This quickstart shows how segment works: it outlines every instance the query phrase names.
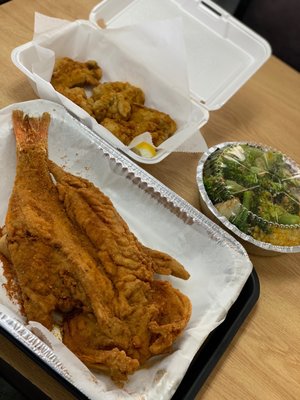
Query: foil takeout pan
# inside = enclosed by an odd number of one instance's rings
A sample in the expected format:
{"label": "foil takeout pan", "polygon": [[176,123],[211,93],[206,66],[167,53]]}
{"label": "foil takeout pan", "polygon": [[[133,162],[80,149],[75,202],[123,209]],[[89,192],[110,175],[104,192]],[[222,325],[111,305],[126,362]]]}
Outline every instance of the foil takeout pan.
{"label": "foil takeout pan", "polygon": [[[271,55],[270,45],[264,39],[210,0],[202,1],[170,0],[128,0],[121,2],[117,0],[102,0],[90,11],[89,20],[77,20],[72,22],[46,17],[36,12],[33,40],[14,49],[11,55],[13,63],[26,75],[35,92],[40,98],[54,101],[64,106],[95,132],[136,161],[149,164],[160,162],[174,151],[201,152],[208,148],[199,130],[207,123],[210,111],[221,108],[266,61]],[[156,148],[156,154],[151,157],[138,154],[133,150],[137,143],[126,146],[82,109],[61,94],[55,91],[50,82],[55,58],[68,56],[78,61],[95,60],[103,69],[103,81],[126,81],[141,88],[145,93],[147,107],[154,108],[169,114],[177,123],[177,131]],[[151,140],[143,135],[136,140]],[[102,27],[97,24],[100,19]]]}
{"label": "foil takeout pan", "polygon": [[190,322],[170,353],[157,358],[133,375],[121,390],[105,375],[89,371],[72,352],[64,346],[44,327],[33,321],[26,322],[17,305],[10,301],[3,286],[5,279],[0,265],[0,326],[21,342],[90,399],[131,399],[135,398],[152,399],[170,399],[183,378],[194,356],[212,331],[222,323],[231,307],[237,299],[252,271],[252,265],[245,250],[240,243],[196,209],[98,136],[83,124],[73,117],[61,105],[41,99],[12,105],[0,111],[0,171],[3,178],[0,182],[0,223],[4,224],[8,201],[14,180],[16,164],[11,115],[12,109],[20,109],[32,115],[37,116],[44,112],[50,112],[51,122],[49,130],[49,158],[73,173],[88,179],[109,196],[118,211],[141,242],[146,245],[168,253],[179,260],[191,274],[191,279],[184,281],[171,277],[163,277],[191,298],[193,310]]}
{"label": "foil takeout pan", "polygon": [[[225,142],[211,147],[202,155],[197,168],[197,182],[200,194],[201,208],[206,215],[236,237],[250,253],[266,256],[300,252],[300,234],[299,213],[300,167],[286,155],[275,149],[265,145],[246,142]],[[260,214],[241,208],[235,209],[232,199],[242,199],[246,191],[255,197],[260,196],[267,196],[271,198],[272,203],[265,199],[259,204]],[[226,170],[226,159],[233,165],[238,165],[244,168],[244,175],[249,175],[249,183],[244,176],[239,179],[246,181],[246,188],[237,184]],[[261,152],[266,160],[263,164],[253,161],[253,168],[247,170],[244,148],[252,149],[257,152]],[[237,220],[241,210],[246,213],[248,224],[250,228],[248,232],[239,227]],[[276,163],[276,156],[280,158],[280,162],[284,167],[288,176],[280,176],[280,171],[276,173],[276,164],[271,167],[271,162]],[[286,204],[281,200],[282,196],[297,206],[296,215],[291,215]],[[280,211],[287,218],[295,218],[298,222],[293,224],[280,221]],[[217,179],[211,189],[205,178],[209,176]],[[284,245],[284,240],[288,240],[289,245]],[[257,177],[255,181],[251,182],[250,178]],[[296,195],[290,191],[292,186],[293,191],[297,191]],[[268,215],[268,219],[261,216]],[[269,181],[271,186],[267,187]],[[216,191],[214,195],[211,190]],[[228,207],[223,208],[227,203]],[[226,197],[227,201],[223,202]]]}

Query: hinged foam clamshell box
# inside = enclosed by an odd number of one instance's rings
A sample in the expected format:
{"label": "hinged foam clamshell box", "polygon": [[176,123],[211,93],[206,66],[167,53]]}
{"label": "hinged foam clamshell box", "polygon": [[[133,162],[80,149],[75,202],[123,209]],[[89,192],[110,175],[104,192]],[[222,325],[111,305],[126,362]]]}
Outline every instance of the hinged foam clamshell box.
{"label": "hinged foam clamshell box", "polygon": [[[271,48],[267,41],[240,22],[224,10],[211,1],[189,0],[122,0],[104,0],[91,10],[88,21],[81,21],[85,29],[102,29],[103,22],[107,28],[118,28],[153,20],[164,20],[172,18],[181,17],[183,26],[183,32],[187,56],[187,65],[191,104],[198,109],[197,130],[207,123],[210,111],[220,109],[262,65],[271,56]],[[13,49],[12,58],[15,65],[26,74],[34,90],[38,93],[36,86],[36,78],[32,71],[32,65],[28,60],[28,55],[32,53],[33,41]],[[185,135],[179,143],[169,151],[161,148],[153,158],[141,157],[128,148],[121,148],[128,155],[137,161],[147,163],[156,163],[160,161],[173,151],[177,150],[189,138]],[[39,94],[39,96],[49,100],[54,100],[48,96]],[[101,131],[102,127],[95,132],[103,137]],[[191,130],[190,137],[194,134],[195,130]],[[179,128],[175,135],[181,133]]]}

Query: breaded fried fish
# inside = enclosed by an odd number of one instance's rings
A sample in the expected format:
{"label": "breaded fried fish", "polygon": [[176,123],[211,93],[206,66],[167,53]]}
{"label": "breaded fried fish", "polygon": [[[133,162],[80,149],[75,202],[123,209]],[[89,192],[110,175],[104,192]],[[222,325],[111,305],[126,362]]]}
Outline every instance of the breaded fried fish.
{"label": "breaded fried fish", "polygon": [[68,88],[81,87],[85,85],[89,85],[94,86],[98,85],[99,81],[102,76],[102,71],[97,62],[92,60],[84,62],[79,62],[67,57],[63,57],[56,60],[51,80],[51,83],[57,91]]}
{"label": "breaded fried fish", "polygon": [[116,382],[121,382],[153,356],[167,352],[188,323],[191,313],[191,304],[188,297],[172,286],[169,282],[158,279],[156,274],[170,274],[185,279],[189,279],[189,274],[181,264],[165,253],[150,249],[142,245],[116,210],[110,199],[89,181],[66,172],[60,167],[48,160],[47,139],[50,116],[46,112],[39,118],[30,117],[19,110],[13,112],[13,122],[17,148],[17,169],[13,190],[10,198],[1,247],[9,261],[21,293],[23,310],[27,319],[40,322],[50,330],[59,323],[63,341],[87,366],[108,373]]}

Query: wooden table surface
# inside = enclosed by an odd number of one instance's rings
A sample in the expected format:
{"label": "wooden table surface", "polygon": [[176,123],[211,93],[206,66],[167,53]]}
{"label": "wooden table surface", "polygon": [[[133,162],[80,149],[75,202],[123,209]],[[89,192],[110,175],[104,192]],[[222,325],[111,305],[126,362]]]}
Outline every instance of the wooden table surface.
{"label": "wooden table surface", "polygon": [[[260,279],[261,291],[260,299],[197,396],[197,400],[248,399],[276,400],[300,399],[300,254],[270,257],[250,256]],[[209,146],[226,141],[241,140],[260,142],[274,147],[282,151],[300,163],[300,74],[273,56],[220,110],[211,112],[209,121],[201,130]],[[13,0],[0,6],[1,33],[0,38],[0,108],[16,102],[29,100],[37,98],[26,78],[12,63],[10,57],[12,49],[32,39],[34,16],[35,11],[54,17],[72,20],[77,19],[88,19],[89,12],[98,0],[66,0],[62,1],[46,0]],[[200,154],[174,153],[158,164],[144,168],[197,208],[199,208],[199,195],[195,179],[196,169]],[[51,378],[38,368],[25,356],[2,337],[0,343],[0,356],[7,361],[54,399],[73,399],[70,395]]]}

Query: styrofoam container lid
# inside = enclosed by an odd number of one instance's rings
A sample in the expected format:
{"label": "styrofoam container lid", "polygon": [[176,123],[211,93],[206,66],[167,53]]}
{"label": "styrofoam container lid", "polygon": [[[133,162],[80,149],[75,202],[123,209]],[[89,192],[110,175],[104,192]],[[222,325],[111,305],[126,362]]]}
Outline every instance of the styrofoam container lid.
{"label": "styrofoam container lid", "polygon": [[191,97],[195,102],[200,103],[209,110],[214,110],[219,108],[248,80],[271,55],[271,48],[267,41],[251,30],[214,3],[209,0],[202,1],[198,0],[125,0],[104,0],[92,9],[89,17],[90,21],[96,24],[101,19],[109,29],[156,19],[182,18],[184,34],[187,52],[188,66],[188,72],[190,83]]}

